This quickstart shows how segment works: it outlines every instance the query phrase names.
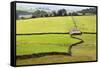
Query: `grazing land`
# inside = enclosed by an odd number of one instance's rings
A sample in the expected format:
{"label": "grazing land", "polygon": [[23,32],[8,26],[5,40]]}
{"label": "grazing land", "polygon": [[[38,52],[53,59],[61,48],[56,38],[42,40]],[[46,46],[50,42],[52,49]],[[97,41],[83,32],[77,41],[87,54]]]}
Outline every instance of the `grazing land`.
{"label": "grazing land", "polygon": [[[17,20],[17,24],[15,25],[17,25],[16,29],[17,27],[16,31],[17,29],[17,34],[31,33],[35,33],[36,31],[36,33],[41,32],[70,32],[68,31],[72,29],[71,28],[75,27],[74,26],[71,16],[66,16],[62,17],[51,17],[39,18],[29,19],[21,20]],[[96,16],[76,16],[74,17],[77,23],[76,23],[79,29],[83,32],[96,32]]]}
{"label": "grazing land", "polygon": [[[42,53],[55,52],[63,52],[68,53],[68,48],[69,48],[71,44],[78,42],[80,41],[71,37],[69,34],[44,34],[42,35],[16,35],[16,54],[17,56],[26,55]],[[21,59],[16,59],[17,65],[36,64],[53,63],[57,63],[70,62],[74,62],[79,61],[77,62],[84,61],[95,61],[96,59],[96,34],[81,34],[83,35],[78,35],[74,37],[80,38],[85,41],[84,42],[84,43],[73,46],[72,51],[72,56],[62,55],[48,55],[41,57],[37,58]],[[74,26],[71,16],[63,16],[61,17],[51,17],[37,18],[27,19],[17,20],[16,23],[16,34],[24,34],[37,33],[41,33],[58,32],[65,33],[70,31]],[[76,23],[81,32],[91,32],[96,33],[96,16],[74,16],[75,19],[77,23]],[[52,61],[51,59],[52,57]]]}

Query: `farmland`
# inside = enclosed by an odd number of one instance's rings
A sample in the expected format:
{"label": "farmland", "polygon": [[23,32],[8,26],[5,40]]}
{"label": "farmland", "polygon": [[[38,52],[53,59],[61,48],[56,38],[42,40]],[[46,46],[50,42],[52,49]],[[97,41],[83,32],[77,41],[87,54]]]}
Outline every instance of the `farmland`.
{"label": "farmland", "polygon": [[[69,32],[70,29],[73,28],[74,25],[71,17],[70,16],[67,16],[63,17],[50,17],[40,18],[30,19],[26,20],[28,19],[24,20],[17,20],[17,25],[16,23],[17,27],[16,26],[17,29],[17,34],[28,33],[43,32]],[[93,23],[96,23],[96,17],[94,16],[75,16],[74,18],[76,19],[77,23],[77,25],[81,31],[88,32],[96,32],[96,24]]]}
{"label": "farmland", "polygon": [[76,40],[72,38],[71,39],[69,35],[62,35],[64,34],[60,35],[56,35],[52,34],[54,35],[37,35],[33,36],[35,35],[29,36],[24,36],[26,37],[22,36],[18,36],[17,38],[18,42],[17,40],[17,47],[18,45],[17,50],[17,55],[29,54],[43,52],[68,52],[68,46],[72,43],[78,42],[80,40]]}
{"label": "farmland", "polygon": [[[79,40],[72,38],[71,38],[69,34],[46,34],[42,35],[16,35],[16,54],[17,56],[35,54],[39,53],[52,52],[63,52],[68,53],[68,48],[69,48],[71,44],[78,42],[79,42]],[[96,60],[96,35],[94,34],[83,34],[81,35],[75,36],[84,40],[84,43],[80,44],[77,45],[72,48],[72,56],[58,55],[49,55],[42,57],[38,58],[34,58],[24,59],[23,60],[17,59],[17,65],[32,64],[36,64],[53,63],[69,62],[84,61],[92,61]],[[63,33],[65,32],[69,32],[74,26],[73,22],[70,16],[64,16],[62,17],[52,17],[36,18],[21,20],[17,20],[16,23],[16,33],[18,34],[22,34],[39,33],[44,33],[55,32],[59,32]],[[74,17],[77,22],[78,29],[83,32],[92,32],[96,33],[96,16],[74,16]],[[54,60],[49,60],[52,58]]]}

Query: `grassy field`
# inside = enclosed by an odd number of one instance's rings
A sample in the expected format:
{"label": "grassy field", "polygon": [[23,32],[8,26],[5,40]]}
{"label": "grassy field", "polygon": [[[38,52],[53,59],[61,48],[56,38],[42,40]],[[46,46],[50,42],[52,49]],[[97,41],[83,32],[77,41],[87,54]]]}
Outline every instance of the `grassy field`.
{"label": "grassy field", "polygon": [[[22,55],[26,55],[38,53],[49,52],[63,52],[67,53],[68,51],[69,46],[74,43],[78,42],[79,40],[72,38],[71,38],[69,34],[59,34],[61,35],[55,34],[49,34],[45,35],[17,35],[16,38],[16,54],[17,56]],[[96,60],[96,35],[94,34],[83,34],[80,36],[74,36],[84,40],[84,43],[78,45],[73,47],[72,50],[72,56],[58,55],[46,56],[38,58],[34,58],[26,59],[21,60],[17,59],[17,65],[32,64],[36,64],[53,63],[69,62],[84,61],[92,61]],[[16,33],[19,34],[35,33],[52,32],[69,32],[74,25],[73,26],[73,22],[70,16],[66,16],[62,17],[51,17],[41,18],[37,18],[21,20],[17,20],[16,23]],[[96,32],[96,16],[74,16],[74,17],[77,22],[78,23],[76,23],[79,29],[83,32]],[[52,58],[53,60],[50,59]]]}
{"label": "grassy field", "polygon": [[[85,34],[87,35],[78,36],[76,37],[82,38],[84,41],[84,43],[78,45],[73,47],[72,50],[72,56],[58,55],[46,56],[38,58],[33,58],[21,60],[17,60],[17,64],[19,65],[23,65],[26,64],[24,65],[29,64],[38,64],[53,63],[58,63],[69,62],[73,62],[88,61],[95,61],[96,59],[96,40],[95,42],[96,38],[95,36],[97,35],[89,35]],[[60,50],[62,51],[61,48]],[[52,61],[51,59],[52,57]]]}
{"label": "grassy field", "polygon": [[38,35],[24,36],[17,36],[17,55],[24,55],[36,53],[47,52],[66,52],[67,53],[68,52],[68,48],[70,44],[80,41],[72,38],[71,39],[69,35],[63,34],[62,35],[60,34],[61,35],[55,34],[50,35],[52,34],[49,35]]}
{"label": "grassy field", "polygon": [[[16,28],[17,34],[21,34],[24,33],[22,34],[27,33],[33,33],[37,32],[35,33],[40,32],[69,32],[70,29],[73,28],[74,25],[71,17],[70,16],[67,16],[63,17],[53,17],[39,18],[31,19],[21,20],[17,20],[17,28],[16,26],[17,30]],[[96,23],[95,25],[96,21],[96,16],[76,16],[74,17],[77,22],[78,23],[76,23],[80,30],[86,32],[96,32]]]}

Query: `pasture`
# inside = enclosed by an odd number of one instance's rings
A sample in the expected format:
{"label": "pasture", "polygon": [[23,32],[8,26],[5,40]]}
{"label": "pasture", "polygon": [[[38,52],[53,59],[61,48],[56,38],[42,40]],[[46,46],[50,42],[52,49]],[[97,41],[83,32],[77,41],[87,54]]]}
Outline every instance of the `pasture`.
{"label": "pasture", "polygon": [[[69,34],[45,34],[43,35],[16,35],[16,54],[17,56],[26,55],[41,53],[56,52],[63,52],[68,53],[68,49],[70,45],[74,43],[79,42],[79,40],[72,38],[71,38]],[[17,65],[36,64],[53,63],[73,62],[80,61],[95,61],[96,59],[96,34],[83,34],[81,35],[80,35],[75,36],[84,40],[84,43],[80,44],[77,45],[72,48],[72,56],[58,55],[46,56],[38,58],[34,58],[24,59],[23,60],[17,59]],[[16,20],[16,34],[24,34],[37,33],[41,33],[58,32],[65,33],[70,31],[74,26],[72,19],[70,16],[64,16],[62,17],[52,17],[36,18],[20,20]],[[96,33],[96,16],[74,16],[74,17],[77,22],[78,29],[83,32],[92,32]],[[53,60],[50,59],[52,58]]]}
{"label": "pasture", "polygon": [[[16,28],[17,34],[31,33],[33,33],[37,32],[35,33],[48,32],[69,32],[70,29],[74,27],[74,26],[71,16],[65,16],[63,17],[52,17],[38,18],[31,19],[21,20],[19,20],[15,21],[17,22],[16,26],[17,30]],[[95,25],[96,21],[96,16],[76,16],[74,17],[77,23],[76,23],[80,30],[86,32],[96,32],[96,23]]]}

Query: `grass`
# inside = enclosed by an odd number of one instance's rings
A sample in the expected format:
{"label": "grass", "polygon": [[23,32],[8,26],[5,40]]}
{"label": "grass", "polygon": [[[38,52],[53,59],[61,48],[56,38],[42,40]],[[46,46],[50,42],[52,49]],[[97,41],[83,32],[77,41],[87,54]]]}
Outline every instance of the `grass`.
{"label": "grass", "polygon": [[[63,17],[53,17],[39,18],[31,19],[21,20],[17,20],[16,29],[17,27],[16,31],[18,31],[15,33],[20,34],[28,33],[41,32],[69,32],[70,29],[74,27],[72,19],[70,16],[65,16]],[[74,17],[77,22],[78,23],[76,23],[80,30],[86,32],[96,32],[96,24],[93,23],[96,23],[96,16],[76,16]],[[91,26],[88,25],[92,24],[91,25]]]}
{"label": "grass", "polygon": [[[71,38],[70,35],[66,34],[48,34],[46,35],[19,35],[21,36],[17,35],[16,38],[16,55],[27,55],[36,53],[51,52],[66,52],[67,54],[69,46],[74,43],[78,42],[79,40]],[[36,64],[54,63],[56,63],[70,62],[83,61],[95,61],[96,59],[96,35],[94,34],[83,34],[80,36],[78,35],[74,37],[77,37],[81,39],[83,39],[84,43],[80,44],[77,45],[72,48],[72,56],[56,55],[40,57],[41,58],[33,58],[20,60],[18,59],[16,60],[17,64],[17,65]],[[16,33],[19,34],[35,33],[48,32],[68,32],[74,27],[73,22],[70,16],[65,16],[63,17],[51,17],[39,18],[19,20],[16,21]],[[77,23],[76,23],[81,32],[96,32],[96,16],[74,16],[75,19]],[[52,57],[52,61],[51,59]]]}
{"label": "grass", "polygon": [[[96,39],[95,35],[96,37],[95,33],[94,35],[90,35],[89,33],[89,35],[86,34],[81,36],[76,36],[84,40],[84,43],[77,45],[72,48],[72,56],[58,55],[46,56],[38,58],[33,58],[21,60],[17,60],[17,65],[21,65],[36,64],[40,64],[55,63],[61,63],[70,62],[74,62],[89,61],[95,61],[96,59],[96,41],[93,40],[97,40]],[[52,57],[52,61],[51,59]]]}
{"label": "grass", "polygon": [[51,35],[47,34],[49,35],[38,35],[24,36],[17,36],[17,55],[24,55],[37,53],[50,52],[66,52],[67,53],[68,52],[68,48],[70,44],[80,41],[72,38],[71,39],[69,35],[63,34],[57,35],[59,34],[51,34],[53,35],[49,34]]}
{"label": "grass", "polygon": [[86,32],[96,32],[96,16],[80,16],[82,17],[78,16],[76,17],[75,17],[77,24],[77,25],[81,31]]}
{"label": "grass", "polygon": [[[72,21],[70,17],[49,17],[47,18],[38,18],[34,19],[22,20],[18,20],[17,23],[17,34],[28,33],[41,32],[66,32],[68,28],[69,29],[72,28],[67,26],[71,23],[72,23]],[[72,26],[73,26],[73,24],[69,25]],[[28,25],[30,26],[27,26]]]}

